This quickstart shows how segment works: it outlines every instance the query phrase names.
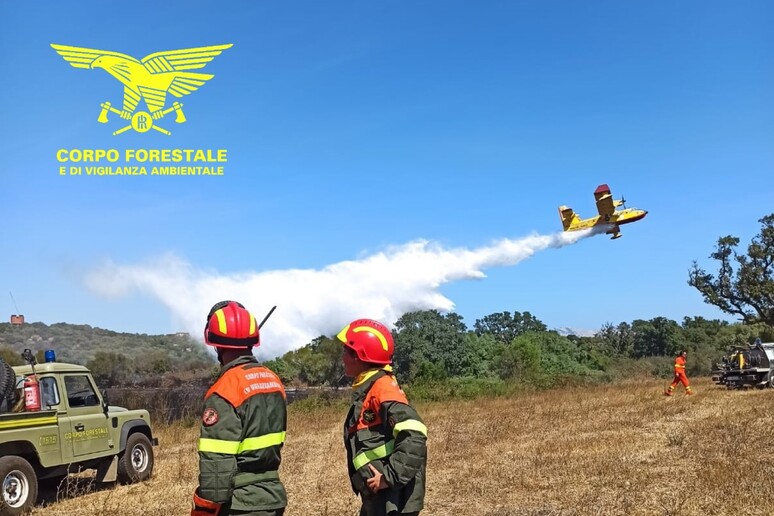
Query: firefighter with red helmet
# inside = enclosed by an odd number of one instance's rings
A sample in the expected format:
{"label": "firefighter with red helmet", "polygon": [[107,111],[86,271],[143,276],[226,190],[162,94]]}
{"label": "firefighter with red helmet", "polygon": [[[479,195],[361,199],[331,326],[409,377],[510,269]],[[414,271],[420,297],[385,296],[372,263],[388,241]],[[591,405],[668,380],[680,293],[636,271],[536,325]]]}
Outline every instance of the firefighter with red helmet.
{"label": "firefighter with red helmet", "polygon": [[221,367],[220,374],[205,396],[199,443],[199,485],[194,493],[192,516],[237,515],[278,516],[283,514],[287,503],[286,491],[278,475],[287,422],[285,391],[281,381],[274,372],[259,364],[251,351],[260,344],[259,329],[254,316],[241,304],[234,301],[224,301],[214,305],[208,314],[204,334],[205,343],[216,348]]}
{"label": "firefighter with red helmet", "polygon": [[394,377],[391,364],[394,351],[394,342],[390,331],[382,323],[368,319],[358,319],[347,325],[336,337],[344,346],[342,358],[346,375],[354,378],[352,401],[344,426],[344,439],[352,488],[362,499],[361,516],[417,515],[423,507],[425,488],[427,449],[427,429]]}

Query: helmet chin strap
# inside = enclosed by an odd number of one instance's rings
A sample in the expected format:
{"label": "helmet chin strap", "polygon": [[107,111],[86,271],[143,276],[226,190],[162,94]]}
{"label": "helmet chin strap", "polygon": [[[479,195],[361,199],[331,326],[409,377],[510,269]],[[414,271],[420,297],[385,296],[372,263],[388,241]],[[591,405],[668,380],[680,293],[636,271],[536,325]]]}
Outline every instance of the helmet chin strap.
{"label": "helmet chin strap", "polygon": [[223,348],[218,347],[217,349],[216,347],[217,358],[220,365],[224,365],[223,356]]}

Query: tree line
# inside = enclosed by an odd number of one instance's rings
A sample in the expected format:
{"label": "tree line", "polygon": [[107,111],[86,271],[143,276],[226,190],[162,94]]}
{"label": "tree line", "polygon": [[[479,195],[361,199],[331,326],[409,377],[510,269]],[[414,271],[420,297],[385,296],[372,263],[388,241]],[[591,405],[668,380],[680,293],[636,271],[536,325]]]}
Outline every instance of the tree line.
{"label": "tree line", "polygon": [[0,357],[13,366],[24,364],[20,354],[26,348],[33,350],[39,363],[44,362],[44,351],[52,348],[56,353],[58,361],[80,364],[88,367],[102,387],[112,387],[120,385],[141,385],[146,386],[179,385],[187,381],[208,378],[217,364],[212,355],[203,345],[185,333],[162,335],[151,335],[116,332],[86,325],[59,323],[48,325],[38,322],[20,325],[0,324]]}
{"label": "tree line", "polygon": [[[541,386],[548,386],[565,381],[595,381],[628,376],[635,372],[666,376],[671,375],[672,357],[681,350],[689,351],[688,373],[706,376],[731,346],[751,344],[757,338],[774,342],[774,213],[759,219],[761,230],[752,240],[745,253],[738,252],[739,237],[722,236],[710,257],[718,262],[718,274],[707,273],[695,260],[689,273],[688,284],[698,290],[705,302],[730,315],[741,317],[740,323],[700,317],[686,317],[680,322],[664,317],[605,325],[592,337],[564,336],[547,328],[545,324],[529,312],[499,312],[477,319],[469,329],[459,314],[432,310],[407,313],[394,323],[395,367],[400,380],[410,383],[434,383],[472,379],[494,382],[515,381]],[[322,335],[305,347],[288,353],[268,363],[285,381],[310,385],[338,385],[343,381],[339,355],[340,344]]]}
{"label": "tree line", "polygon": [[[443,382],[452,379],[476,379],[525,382],[537,386],[548,386],[567,381],[602,381],[623,377],[639,367],[645,373],[666,376],[671,374],[672,358],[681,350],[689,350],[689,374],[707,375],[730,346],[751,344],[758,336],[764,340],[774,340],[774,328],[762,323],[752,324],[731,323],[718,319],[710,320],[700,317],[686,317],[680,323],[664,317],[605,325],[592,337],[558,334],[529,312],[498,312],[476,320],[472,328],[468,328],[459,314],[428,310],[405,313],[394,325],[395,354],[394,366],[400,380],[407,383]],[[337,386],[345,382],[341,365],[341,345],[332,338],[321,336],[308,345],[265,363],[287,383],[301,385],[320,385]]]}
{"label": "tree line", "polygon": [[[698,290],[706,302],[742,320],[735,323],[722,320],[688,316],[679,322],[666,317],[605,324],[591,337],[559,334],[528,311],[504,311],[487,315],[468,327],[461,315],[430,310],[409,312],[393,322],[395,346],[394,366],[400,381],[409,384],[448,384],[477,382],[487,388],[514,382],[542,387],[564,382],[604,381],[639,374],[670,376],[673,356],[682,349],[689,351],[688,374],[707,375],[729,347],[750,344],[757,338],[774,342],[774,213],[759,220],[763,226],[744,253],[737,252],[738,237],[722,236],[710,257],[719,262],[717,275],[706,272],[694,261],[687,283]],[[37,351],[41,362],[43,349],[57,348],[60,360],[87,365],[103,387],[132,385],[153,386],[177,386],[193,383],[208,384],[217,374],[218,366],[203,345],[186,334],[155,336],[119,333],[83,325],[33,323],[21,326],[13,326],[0,323],[0,356],[13,365],[21,362],[18,352],[27,347]],[[304,346],[265,363],[289,385],[338,387],[346,383],[341,362],[341,345],[329,336],[319,336]]]}

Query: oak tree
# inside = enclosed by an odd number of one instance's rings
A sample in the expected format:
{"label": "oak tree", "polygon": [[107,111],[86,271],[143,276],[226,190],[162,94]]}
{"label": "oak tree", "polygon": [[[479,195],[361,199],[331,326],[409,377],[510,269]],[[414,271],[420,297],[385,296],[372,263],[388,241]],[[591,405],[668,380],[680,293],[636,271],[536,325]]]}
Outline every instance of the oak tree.
{"label": "oak tree", "polygon": [[729,314],[738,316],[746,323],[762,322],[774,327],[774,212],[758,220],[762,225],[760,233],[753,238],[747,249],[747,254],[739,254],[736,249],[741,239],[730,235],[719,238],[715,251],[709,256],[719,262],[719,269],[717,275],[706,272],[694,261],[689,273],[688,284],[699,290],[706,302]]}

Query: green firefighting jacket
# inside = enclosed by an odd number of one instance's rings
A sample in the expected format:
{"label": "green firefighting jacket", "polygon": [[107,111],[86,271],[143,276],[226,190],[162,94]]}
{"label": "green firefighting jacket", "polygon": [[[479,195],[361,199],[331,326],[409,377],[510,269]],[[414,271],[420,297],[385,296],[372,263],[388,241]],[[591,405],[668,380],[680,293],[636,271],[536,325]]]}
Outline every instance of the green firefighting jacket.
{"label": "green firefighting jacket", "polygon": [[225,504],[236,510],[253,511],[278,509],[287,506],[287,495],[277,473],[281,460],[281,449],[285,440],[287,420],[285,391],[280,379],[270,370],[262,366],[251,356],[242,356],[223,366],[218,378],[205,397],[199,444],[200,475],[198,493],[202,498]]}
{"label": "green firefighting jacket", "polygon": [[[360,494],[364,507],[384,507],[378,512],[393,513],[407,513],[420,511],[423,507],[425,488],[427,430],[415,409],[411,406],[389,370],[379,369],[369,371],[360,376],[353,385],[352,403],[344,425],[344,438],[347,454],[349,475],[354,493]],[[382,474],[390,487],[373,494],[366,485],[366,480],[373,476],[369,468],[369,463]]]}

